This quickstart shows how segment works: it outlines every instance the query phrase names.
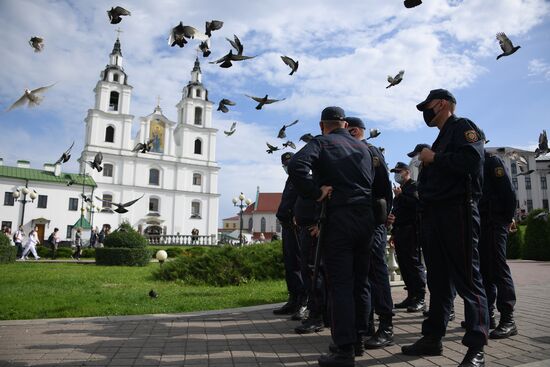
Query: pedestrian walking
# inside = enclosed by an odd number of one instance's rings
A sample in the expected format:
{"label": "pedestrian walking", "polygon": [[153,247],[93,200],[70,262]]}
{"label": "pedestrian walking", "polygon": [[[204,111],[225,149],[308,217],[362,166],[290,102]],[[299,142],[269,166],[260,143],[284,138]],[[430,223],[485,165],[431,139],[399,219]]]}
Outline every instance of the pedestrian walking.
{"label": "pedestrian walking", "polygon": [[36,260],[39,260],[40,258],[37,253],[36,249],[36,245],[40,244],[38,237],[38,227],[35,227],[29,234],[26,244],[21,256],[20,260],[24,260],[23,261],[28,259],[27,255],[30,251]]}
{"label": "pedestrian walking", "polygon": [[81,256],[82,242],[82,234],[81,232],[82,230],[79,226],[76,230],[75,235],[74,246],[75,244],[76,249],[72,256],[71,257],[79,261]]}

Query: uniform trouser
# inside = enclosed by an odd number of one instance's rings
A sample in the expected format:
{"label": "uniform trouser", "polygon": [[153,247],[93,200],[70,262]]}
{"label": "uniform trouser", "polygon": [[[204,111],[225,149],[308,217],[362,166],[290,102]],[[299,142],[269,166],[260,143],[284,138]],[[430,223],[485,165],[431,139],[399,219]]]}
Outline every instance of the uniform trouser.
{"label": "uniform trouser", "polygon": [[424,297],[426,285],[426,277],[424,265],[422,264],[420,247],[418,241],[416,226],[411,224],[395,227],[393,233],[398,265],[404,282],[410,295]]}
{"label": "uniform trouser", "polygon": [[282,233],[283,253],[285,272],[285,278],[289,294],[296,297],[304,295],[306,292],[302,276],[302,265],[300,245],[296,227],[288,225],[284,225],[282,228]]}
{"label": "uniform trouser", "polygon": [[368,276],[371,252],[373,225],[374,220],[371,207],[365,206],[346,206],[346,207],[329,208],[326,225],[322,228],[324,232],[323,250],[329,294],[329,302],[331,325],[331,334],[334,343],[339,346],[355,343],[358,334],[363,334],[367,332],[369,302],[368,287]]}
{"label": "uniform trouser", "polygon": [[303,264],[302,271],[303,269],[302,278],[304,281],[304,285],[308,293],[308,301],[307,306],[312,316],[316,317],[320,317],[324,315],[326,307],[326,296],[323,264],[321,262],[317,279],[315,282],[315,286],[312,290],[311,286],[313,279],[313,271],[315,259],[315,252],[317,244],[317,238],[311,236],[307,226],[300,226],[299,229],[301,244]]}
{"label": "uniform trouser", "polygon": [[492,222],[482,214],[481,221],[481,233],[479,246],[480,258],[480,266],[486,293],[489,310],[493,310],[496,299],[497,310],[502,314],[512,314],[516,301],[516,296],[513,282],[509,266],[506,262],[506,249],[508,233],[508,224]]}
{"label": "uniform trouser", "polygon": [[369,293],[371,301],[370,305],[374,310],[377,315],[393,315],[393,301],[391,295],[391,288],[389,280],[389,275],[386,260],[387,231],[385,225],[377,225],[374,230],[372,241],[371,258],[368,279],[368,285],[370,289]]}
{"label": "uniform trouser", "polygon": [[39,257],[37,253],[36,248],[34,244],[28,244],[24,249],[21,257],[24,258],[29,252],[30,251],[35,258],[36,259]]}
{"label": "uniform trouser", "polygon": [[[427,267],[427,281],[430,294],[430,308],[429,317],[422,323],[422,334],[426,336],[441,337],[445,335],[449,314],[454,300],[453,287],[464,300],[466,331],[461,343],[469,347],[482,347],[487,344],[489,320],[486,297],[479,268],[479,257],[477,249],[479,228],[479,216],[477,210],[477,206],[473,208],[472,222],[471,257],[471,263],[468,265],[466,249],[470,247],[465,237],[466,229],[466,211],[464,205],[443,205],[435,207],[428,207],[424,209],[422,221],[422,239],[424,247],[424,254]],[[465,269],[471,269],[471,274]]]}

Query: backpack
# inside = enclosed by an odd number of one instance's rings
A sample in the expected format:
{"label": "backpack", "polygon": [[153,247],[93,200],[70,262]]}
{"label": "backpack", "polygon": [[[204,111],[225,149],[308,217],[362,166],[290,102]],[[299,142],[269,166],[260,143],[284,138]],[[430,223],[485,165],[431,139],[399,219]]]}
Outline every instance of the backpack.
{"label": "backpack", "polygon": [[17,233],[14,233],[13,238],[13,242],[15,243],[17,239],[17,236],[16,235]]}
{"label": "backpack", "polygon": [[49,236],[47,241],[52,244],[54,243],[54,234],[53,233],[49,235],[51,236]]}

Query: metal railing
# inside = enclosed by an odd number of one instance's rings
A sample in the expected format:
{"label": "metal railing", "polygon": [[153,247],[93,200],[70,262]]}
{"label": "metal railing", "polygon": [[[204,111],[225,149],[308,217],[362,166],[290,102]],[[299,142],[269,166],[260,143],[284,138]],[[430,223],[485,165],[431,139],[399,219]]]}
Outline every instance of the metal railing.
{"label": "metal railing", "polygon": [[219,244],[215,235],[180,235],[145,235],[150,245],[162,245],[185,246],[211,246]]}

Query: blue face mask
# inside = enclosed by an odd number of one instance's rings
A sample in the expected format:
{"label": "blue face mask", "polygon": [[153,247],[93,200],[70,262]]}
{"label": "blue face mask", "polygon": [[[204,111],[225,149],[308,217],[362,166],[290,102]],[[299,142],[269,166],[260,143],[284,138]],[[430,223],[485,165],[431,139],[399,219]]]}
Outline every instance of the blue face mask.
{"label": "blue face mask", "polygon": [[404,180],[400,173],[399,172],[395,172],[397,173],[394,173],[394,179],[397,183],[401,185],[402,184]]}

